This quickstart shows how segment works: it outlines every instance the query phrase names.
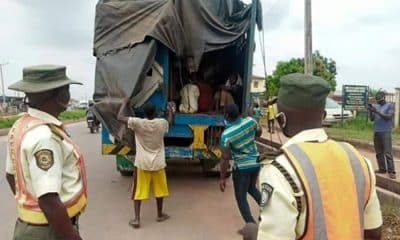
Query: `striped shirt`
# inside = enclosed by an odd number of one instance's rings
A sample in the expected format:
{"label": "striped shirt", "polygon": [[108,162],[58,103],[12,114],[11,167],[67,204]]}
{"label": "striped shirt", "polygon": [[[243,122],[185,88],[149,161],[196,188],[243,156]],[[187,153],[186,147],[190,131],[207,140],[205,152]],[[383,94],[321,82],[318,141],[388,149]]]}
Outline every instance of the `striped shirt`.
{"label": "striped shirt", "polygon": [[231,152],[232,159],[234,160],[234,167],[240,170],[251,169],[260,167],[260,165],[257,161],[259,154],[256,145],[255,138],[256,132],[259,128],[258,123],[253,118],[249,117],[240,118],[233,122],[229,124],[222,134],[221,139],[221,144],[223,148],[230,148]]}

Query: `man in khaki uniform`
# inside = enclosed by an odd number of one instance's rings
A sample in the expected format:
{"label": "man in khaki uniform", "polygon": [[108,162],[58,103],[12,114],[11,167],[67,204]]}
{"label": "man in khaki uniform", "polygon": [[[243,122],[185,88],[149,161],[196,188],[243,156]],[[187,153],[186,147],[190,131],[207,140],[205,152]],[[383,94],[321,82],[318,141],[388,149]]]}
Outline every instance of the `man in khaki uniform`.
{"label": "man in khaki uniform", "polygon": [[292,138],[282,148],[281,154],[275,159],[264,159],[259,179],[260,188],[262,192],[261,211],[261,219],[258,232],[258,240],[280,240],[305,239],[309,240],[344,239],[380,239],[380,232],[382,224],[382,219],[380,207],[375,188],[375,176],[370,162],[362,157],[351,145],[330,140],[321,126],[326,98],[330,90],[325,80],[317,77],[300,74],[291,74],[281,78],[281,86],[278,98],[278,108],[280,112],[277,116],[277,120],[284,134]]}
{"label": "man in khaki uniform", "polygon": [[70,240],[81,239],[78,230],[78,217],[85,207],[87,202],[86,176],[82,154],[65,131],[63,125],[58,119],[59,114],[66,110],[70,98],[69,85],[79,83],[69,79],[66,75],[66,66],[42,65],[24,68],[22,80],[10,86],[9,89],[24,92],[29,100],[28,113],[24,115],[14,124],[9,134],[7,153],[6,176],[11,189],[17,200],[18,219],[16,223],[13,240],[24,240],[35,239],[48,240],[59,239]]}

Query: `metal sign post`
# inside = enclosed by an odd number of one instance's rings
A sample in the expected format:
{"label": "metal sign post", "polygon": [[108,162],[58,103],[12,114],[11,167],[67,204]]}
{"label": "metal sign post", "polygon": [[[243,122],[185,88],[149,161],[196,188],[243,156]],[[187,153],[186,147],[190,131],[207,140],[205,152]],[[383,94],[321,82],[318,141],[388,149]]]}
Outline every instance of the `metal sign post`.
{"label": "metal sign post", "polygon": [[341,112],[341,119],[343,124],[344,120],[344,115],[343,117],[344,113],[344,109],[345,97],[345,86],[342,86],[342,97]]}

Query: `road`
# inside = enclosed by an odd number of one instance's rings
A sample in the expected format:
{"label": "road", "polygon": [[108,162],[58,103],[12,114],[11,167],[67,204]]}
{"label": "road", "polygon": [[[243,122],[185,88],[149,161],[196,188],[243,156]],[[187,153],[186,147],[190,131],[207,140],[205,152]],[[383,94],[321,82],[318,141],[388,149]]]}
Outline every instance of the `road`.
{"label": "road", "polygon": [[[84,239],[95,240],[110,240],[139,239],[154,240],[163,239],[208,240],[241,239],[236,232],[243,224],[235,202],[231,182],[224,194],[219,191],[217,178],[203,178],[199,167],[186,161],[169,165],[168,170],[168,178],[171,195],[166,201],[165,205],[167,213],[171,215],[171,219],[163,223],[155,222],[156,214],[154,199],[143,203],[142,216],[142,228],[138,230],[132,228],[127,224],[133,213],[133,205],[130,199],[130,192],[131,178],[121,176],[115,169],[114,157],[108,156],[101,156],[100,151],[100,134],[90,134],[84,123],[68,125],[68,130],[72,136],[82,148],[86,159],[89,189],[89,204],[87,210],[80,219],[80,229]],[[11,239],[16,217],[15,202],[3,176],[0,179],[0,233],[1,239]],[[7,137],[0,137],[0,165],[4,170],[5,164],[5,153]],[[372,152],[361,152],[371,159],[375,159]],[[254,216],[256,216],[257,207],[251,200]]]}
{"label": "road", "polygon": [[[142,208],[142,228],[137,230],[130,227],[127,223],[133,214],[133,206],[129,190],[131,183],[131,178],[121,176],[115,169],[114,157],[101,156],[100,149],[101,143],[99,134],[90,134],[84,123],[68,125],[69,132],[83,150],[86,160],[88,174],[89,196],[89,204],[87,209],[80,219],[80,230],[84,239],[95,240],[124,240],[139,239],[154,240],[163,239],[208,240],[241,239],[236,232],[243,224],[235,202],[231,182],[224,194],[219,191],[217,178],[206,178],[202,176],[200,168],[187,162],[176,164],[168,169],[168,177],[171,196],[166,200],[165,205],[166,212],[171,215],[171,219],[162,223],[155,222],[156,215],[155,200],[150,200],[144,203]],[[0,233],[1,239],[11,239],[16,218],[16,206],[3,174],[1,174],[0,181]],[[5,166],[6,145],[7,137],[0,137],[0,165],[3,170]],[[256,216],[257,206],[253,203],[254,216]]]}

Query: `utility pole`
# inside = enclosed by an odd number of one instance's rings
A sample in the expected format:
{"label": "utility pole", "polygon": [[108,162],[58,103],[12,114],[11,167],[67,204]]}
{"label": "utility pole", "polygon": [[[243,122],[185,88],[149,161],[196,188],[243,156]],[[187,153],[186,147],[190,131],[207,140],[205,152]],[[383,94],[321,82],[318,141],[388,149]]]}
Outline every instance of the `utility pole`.
{"label": "utility pole", "polygon": [[0,72],[1,82],[2,92],[3,102],[2,100],[3,104],[3,107],[5,107],[6,100],[5,93],[4,79],[3,74],[3,69],[2,67],[6,65],[8,65],[8,63],[0,63]]}
{"label": "utility pole", "polygon": [[312,13],[311,0],[305,0],[305,23],[304,21],[305,27],[305,59],[304,57],[305,62],[304,71],[305,69],[305,74],[312,75],[313,75],[313,66],[312,45]]}

